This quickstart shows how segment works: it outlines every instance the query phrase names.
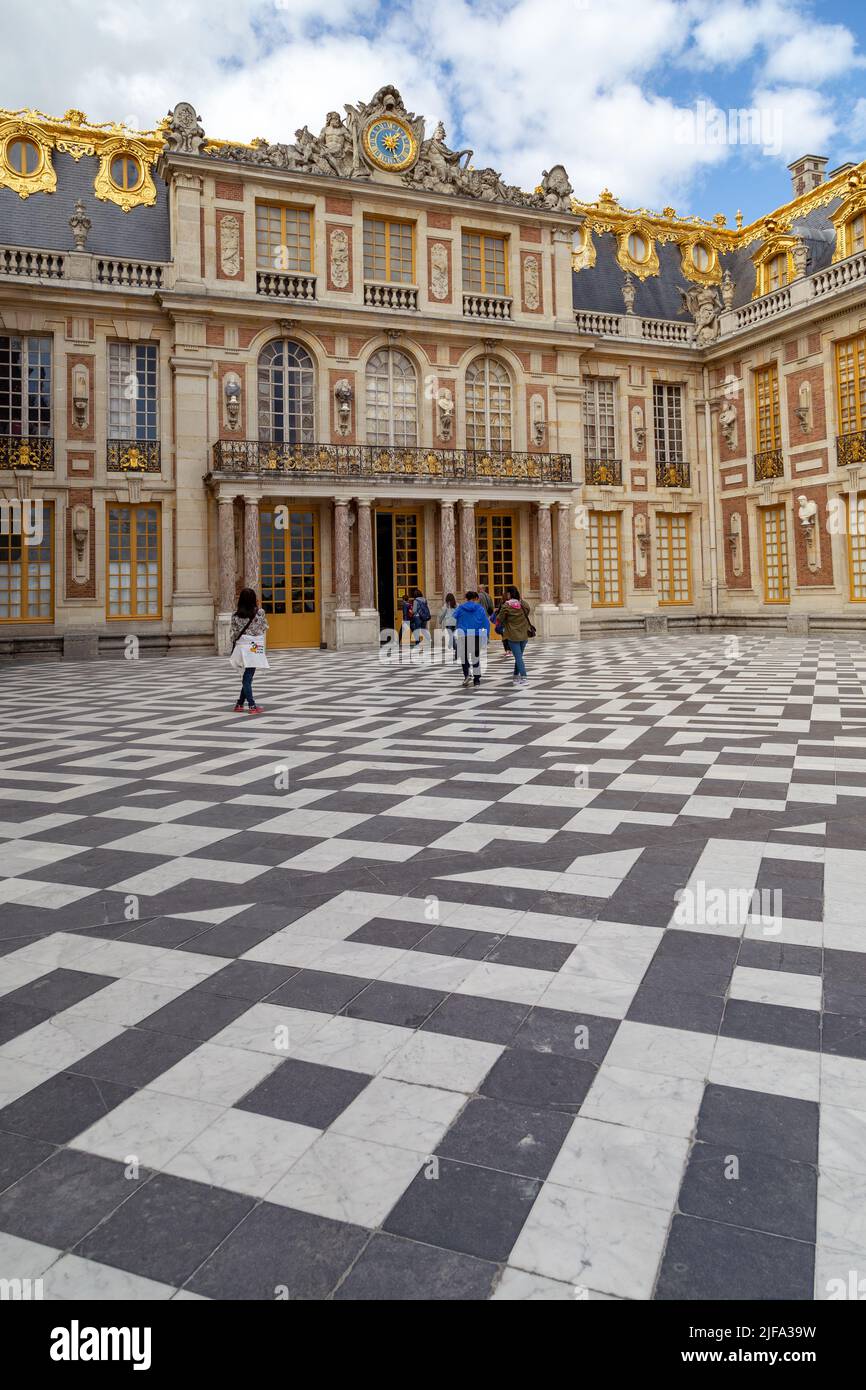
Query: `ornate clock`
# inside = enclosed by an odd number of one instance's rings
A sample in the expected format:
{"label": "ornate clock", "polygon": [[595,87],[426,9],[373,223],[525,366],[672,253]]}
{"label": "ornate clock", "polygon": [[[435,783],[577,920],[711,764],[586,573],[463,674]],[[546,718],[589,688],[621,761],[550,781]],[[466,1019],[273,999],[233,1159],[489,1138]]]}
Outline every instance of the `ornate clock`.
{"label": "ornate clock", "polygon": [[399,118],[390,115],[376,118],[365,127],[363,138],[364,151],[368,159],[375,167],[392,172],[402,172],[409,168],[416,160],[418,153],[417,138],[409,126]]}

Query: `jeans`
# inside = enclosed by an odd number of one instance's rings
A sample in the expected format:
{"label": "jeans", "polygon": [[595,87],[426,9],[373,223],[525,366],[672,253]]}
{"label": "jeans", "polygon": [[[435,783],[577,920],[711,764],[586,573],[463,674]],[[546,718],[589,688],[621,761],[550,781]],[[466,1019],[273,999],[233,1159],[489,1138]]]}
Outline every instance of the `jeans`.
{"label": "jeans", "polygon": [[456,629],[452,627],[445,627],[448,649],[453,652],[453,659],[457,660],[457,646]]}
{"label": "jeans", "polygon": [[243,672],[241,692],[238,701],[239,705],[243,705],[245,700],[252,709],[255,703],[253,696],[252,689],[252,684],[255,668],[253,667],[246,667]]}
{"label": "jeans", "polygon": [[524,652],[527,640],[519,641],[509,640],[509,648],[514,657],[514,672],[515,676],[526,677],[527,672],[524,661]]}

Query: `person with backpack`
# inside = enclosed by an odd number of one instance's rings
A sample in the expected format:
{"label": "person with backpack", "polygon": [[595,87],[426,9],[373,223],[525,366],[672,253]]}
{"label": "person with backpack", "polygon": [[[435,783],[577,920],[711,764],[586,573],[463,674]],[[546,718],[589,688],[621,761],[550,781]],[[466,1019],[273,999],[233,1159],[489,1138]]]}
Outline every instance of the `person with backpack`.
{"label": "person with backpack", "polygon": [[[258,605],[256,591],[245,587],[239,594],[236,611],[232,616],[230,634],[232,644],[230,658],[232,665],[243,671],[241,691],[233,712],[243,712],[245,700],[251,715],[263,713],[262,707],[256,704],[251,690],[256,664],[247,664],[244,647],[250,643],[242,643],[242,639],[259,637],[264,638],[268,625],[266,614]],[[264,643],[261,642],[262,653],[264,657]]]}
{"label": "person with backpack", "polygon": [[506,587],[505,599],[496,615],[496,626],[502,633],[503,638],[507,639],[514,661],[513,684],[518,685],[526,684],[528,680],[524,658],[524,653],[527,641],[536,635],[536,630],[530,620],[530,608],[521,598],[518,588],[512,585]]}
{"label": "person with backpack", "polygon": [[492,617],[495,611],[495,605],[483,583],[479,583],[478,596],[478,600],[484,608],[489,618]]}
{"label": "person with backpack", "polygon": [[[509,644],[507,639],[502,634],[501,626],[498,621],[498,617],[494,616],[494,627],[501,640],[500,643],[504,657],[509,654]],[[498,594],[494,601],[494,615],[497,615],[505,600],[504,594]]]}
{"label": "person with backpack", "polygon": [[438,614],[438,624],[445,632],[449,649],[453,651],[453,659],[457,660],[457,643],[456,636],[457,622],[455,614],[457,605],[455,595],[449,592],[445,596],[445,601]]}
{"label": "person with backpack", "polygon": [[428,626],[431,616],[429,606],[421,590],[416,588],[412,600],[410,618],[410,632],[413,636],[422,630],[428,631]]}
{"label": "person with backpack", "polygon": [[454,613],[462,662],[464,687],[472,686],[479,687],[481,682],[480,665],[480,653],[482,645],[486,645],[489,636],[490,622],[484,607],[479,601],[478,591],[468,590],[465,596],[465,601],[456,608]]}

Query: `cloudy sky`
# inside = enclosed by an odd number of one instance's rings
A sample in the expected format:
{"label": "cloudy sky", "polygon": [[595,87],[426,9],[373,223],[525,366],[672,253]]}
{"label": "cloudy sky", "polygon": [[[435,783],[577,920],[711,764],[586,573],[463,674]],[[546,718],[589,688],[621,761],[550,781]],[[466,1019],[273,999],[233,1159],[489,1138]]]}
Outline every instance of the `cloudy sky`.
{"label": "cloudy sky", "polygon": [[474,148],[476,165],[492,163],[511,181],[531,188],[551,162],[565,162],[578,196],[591,200],[606,185],[627,205],[666,206],[706,216],[742,208],[747,221],[791,196],[786,163],[804,152],[829,155],[831,167],[866,156],[866,7],[861,0],[465,0],[151,0],[144,6],[118,0],[48,0],[24,6],[17,0],[0,0],[5,41],[0,52],[0,104],[11,108],[34,106],[57,115],[74,105],[96,120],[123,119],[142,128],[152,126],[180,98],[194,102],[209,134],[238,139],[290,140],[302,123],[318,131],[328,110],[369,96],[386,81],[397,84],[409,109],[445,121],[450,144]]}

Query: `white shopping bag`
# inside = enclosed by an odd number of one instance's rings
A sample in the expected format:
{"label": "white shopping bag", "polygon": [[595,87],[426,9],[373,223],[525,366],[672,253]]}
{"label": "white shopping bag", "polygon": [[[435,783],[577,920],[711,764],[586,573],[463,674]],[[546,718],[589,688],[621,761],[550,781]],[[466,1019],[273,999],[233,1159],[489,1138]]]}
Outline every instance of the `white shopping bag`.
{"label": "white shopping bag", "polygon": [[245,635],[239,638],[235,650],[240,652],[242,666],[246,668],[250,667],[257,668],[268,668],[269,664],[266,654],[266,643],[264,635]]}

